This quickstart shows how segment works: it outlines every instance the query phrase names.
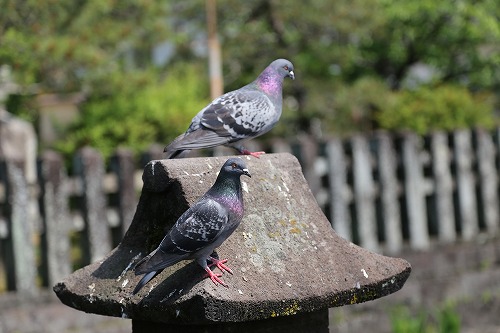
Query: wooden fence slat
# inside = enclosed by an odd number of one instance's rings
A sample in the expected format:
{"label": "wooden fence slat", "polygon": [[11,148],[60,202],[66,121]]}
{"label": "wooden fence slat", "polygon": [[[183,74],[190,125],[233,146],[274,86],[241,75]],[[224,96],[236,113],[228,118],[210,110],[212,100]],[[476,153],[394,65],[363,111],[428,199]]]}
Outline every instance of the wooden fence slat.
{"label": "wooden fence slat", "polygon": [[35,253],[35,246],[34,242],[35,238],[34,228],[35,221],[31,221],[29,211],[26,206],[29,201],[29,188],[25,177],[22,163],[11,161],[7,161],[6,163],[9,198],[11,205],[11,219],[10,223],[12,247],[13,251],[15,278],[15,286],[18,293],[29,296],[37,294],[36,280],[37,276]]}
{"label": "wooden fence slat", "polygon": [[3,282],[2,286],[7,290],[15,290],[15,273],[13,267],[14,256],[12,246],[10,223],[10,209],[7,198],[8,192],[6,161],[2,158],[0,158],[0,184],[1,182],[0,191],[2,192],[0,198],[0,274],[4,274],[0,278],[0,282]]}
{"label": "wooden fence slat", "polygon": [[135,181],[135,166],[133,153],[129,149],[119,148],[111,161],[111,167],[118,179],[118,213],[121,223],[123,236],[128,229],[135,213],[135,209],[137,204],[137,200],[134,181]]}
{"label": "wooden fence slat", "polygon": [[300,146],[300,163],[303,169],[303,173],[307,181],[312,192],[316,196],[320,193],[321,187],[321,181],[319,175],[316,174],[315,170],[315,166],[318,155],[318,143],[312,138],[308,136],[302,136],[299,138]]}
{"label": "wooden fence slat", "polygon": [[342,237],[348,240],[352,241],[352,223],[349,210],[350,197],[349,190],[347,183],[347,164],[341,139],[332,139],[327,142],[326,147],[326,153],[329,166],[329,176],[330,206],[331,212],[330,221],[335,231]]}
{"label": "wooden fence slat", "polygon": [[470,130],[458,130],[453,133],[456,173],[456,185],[458,201],[458,218],[461,228],[461,235],[464,240],[471,240],[477,235],[479,230],[477,212],[477,208],[475,190],[475,183],[472,165],[473,161],[473,154],[472,149],[471,134]]}
{"label": "wooden fence slat", "polygon": [[351,138],[352,152],[353,185],[354,201],[357,215],[356,222],[357,222],[360,245],[372,251],[378,251],[377,227],[375,209],[375,188],[372,170],[372,160],[368,144],[366,137],[357,135]]}
{"label": "wooden fence slat", "polygon": [[[329,207],[332,226],[339,235],[373,251],[383,249],[391,253],[399,252],[403,246],[403,230],[409,232],[409,246],[413,249],[428,249],[435,229],[438,242],[452,242],[460,238],[466,241],[474,240],[481,230],[493,237],[500,234],[500,127],[492,135],[489,131],[465,129],[449,133],[439,132],[432,133],[429,138],[429,160],[425,159],[422,137],[412,134],[404,135],[395,150],[395,139],[391,134],[380,132],[374,137],[358,135],[345,140],[337,138],[321,143],[310,137],[301,137],[292,144],[284,140],[272,140],[272,151],[288,151],[298,156],[311,189],[320,205]],[[142,183],[140,179],[141,171],[135,170],[133,156],[127,149],[119,149],[111,162],[112,173],[106,175],[102,156],[93,148],[84,148],[75,155],[75,177],[67,177],[61,156],[47,151],[41,158],[40,178],[41,196],[37,202],[32,199],[39,191],[24,177],[24,164],[17,161],[0,161],[0,269],[4,268],[2,280],[7,282],[7,288],[26,295],[37,294],[39,281],[51,285],[70,273],[72,266],[70,254],[70,231],[82,237],[84,256],[82,263],[99,260],[111,251],[112,245],[127,229],[133,217],[138,199],[136,195]],[[144,162],[163,157],[163,146],[154,146],[143,157]],[[32,210],[42,208],[44,223],[41,229]],[[70,212],[70,198],[81,199],[81,206]],[[38,270],[39,252],[42,259],[41,281]],[[438,227],[429,230],[429,223],[435,221]],[[254,145],[249,145],[250,150],[260,150]],[[379,242],[383,230],[384,245]],[[108,204],[107,194],[114,200]],[[403,197],[406,206],[399,205]],[[399,179],[401,170],[405,178]]]}
{"label": "wooden fence slat", "polygon": [[446,133],[442,132],[435,132],[431,134],[431,162],[434,181],[434,195],[436,206],[436,211],[438,227],[438,237],[441,242],[451,242],[456,240],[455,216],[453,204],[453,180],[451,172],[451,154],[448,142],[448,137]]}
{"label": "wooden fence slat", "polygon": [[41,160],[40,181],[42,185],[42,193],[45,228],[44,232],[45,242],[45,252],[48,271],[48,286],[53,285],[64,277],[70,274],[72,267],[71,263],[69,234],[71,227],[71,222],[69,217],[68,202],[69,198],[67,177],[62,156],[52,151],[47,151],[42,156]]}
{"label": "wooden fence slat", "polygon": [[88,250],[91,263],[103,258],[111,249],[111,239],[110,232],[108,225],[106,210],[106,198],[102,187],[104,176],[104,163],[101,154],[97,151],[89,147],[84,147],[77,153],[76,162],[76,168],[77,174],[82,180],[84,190],[82,211],[85,219],[88,242]]}
{"label": "wooden fence slat", "polygon": [[403,136],[402,149],[402,158],[404,169],[404,185],[410,237],[410,243],[413,249],[429,249],[430,243],[426,216],[425,189],[425,180],[423,174],[423,169],[422,162],[420,158],[420,153],[421,139],[413,133],[409,133]]}
{"label": "wooden fence slat", "polygon": [[397,177],[397,159],[395,150],[393,146],[391,138],[388,133],[383,132],[377,134],[378,151],[377,162],[379,171],[380,181],[379,189],[380,193],[383,223],[385,227],[384,233],[387,251],[391,253],[395,253],[401,250],[403,243],[403,239],[400,208],[398,199],[399,195],[399,189]]}
{"label": "wooden fence slat", "polygon": [[292,153],[292,149],[289,142],[283,139],[278,138],[274,138],[271,142],[271,151],[274,153]]}
{"label": "wooden fence slat", "polygon": [[141,156],[140,159],[140,163],[142,167],[143,167],[152,160],[158,160],[163,159],[165,158],[165,154],[163,151],[165,145],[156,144],[152,144]]}
{"label": "wooden fence slat", "polygon": [[477,156],[480,196],[481,194],[480,207],[480,211],[482,212],[484,223],[489,234],[493,234],[497,233],[499,229],[500,218],[498,188],[498,171],[495,165],[496,152],[492,136],[486,131],[480,129],[475,131],[477,142]]}

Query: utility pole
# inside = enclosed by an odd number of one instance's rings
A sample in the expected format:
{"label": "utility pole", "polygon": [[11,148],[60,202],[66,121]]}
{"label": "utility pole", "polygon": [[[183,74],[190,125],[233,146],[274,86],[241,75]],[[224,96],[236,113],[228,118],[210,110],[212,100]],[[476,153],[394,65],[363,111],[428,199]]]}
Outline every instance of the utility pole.
{"label": "utility pole", "polygon": [[216,0],[206,0],[207,27],[208,35],[208,44],[209,66],[210,87],[211,93],[211,98],[214,99],[223,94],[223,88],[222,65],[220,44],[217,35],[217,23]]}

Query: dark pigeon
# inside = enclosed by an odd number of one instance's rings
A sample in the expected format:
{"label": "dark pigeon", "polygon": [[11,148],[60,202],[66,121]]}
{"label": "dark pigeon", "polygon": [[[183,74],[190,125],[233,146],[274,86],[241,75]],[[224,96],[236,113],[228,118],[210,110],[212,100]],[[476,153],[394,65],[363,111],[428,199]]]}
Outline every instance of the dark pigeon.
{"label": "dark pigeon", "polygon": [[283,81],[285,77],[295,78],[293,64],[285,59],[276,59],[253,82],[237,90],[226,93],[213,101],[195,116],[186,132],[178,137],[164,149],[168,158],[180,157],[182,152],[194,149],[209,148],[224,145],[235,148],[241,154],[258,157],[265,152],[250,152],[242,146],[242,142],[266,133],[274,127],[279,120],[282,112],[282,91]]}
{"label": "dark pigeon", "polygon": [[232,274],[231,269],[225,265],[228,260],[220,260],[211,254],[231,235],[241,222],[244,210],[240,176],[245,175],[251,177],[243,160],[239,158],[230,158],[224,163],[214,184],[205,194],[184,213],[180,217],[163,239],[157,249],[137,263],[134,269],[136,275],[145,274],[132,293],[137,293],[140,289],[165,268],[184,260],[195,259],[202,268],[208,273],[208,277],[216,284],[227,286],[220,278],[221,274],[213,273],[208,265],[207,260],[219,268],[222,272],[226,271]]}

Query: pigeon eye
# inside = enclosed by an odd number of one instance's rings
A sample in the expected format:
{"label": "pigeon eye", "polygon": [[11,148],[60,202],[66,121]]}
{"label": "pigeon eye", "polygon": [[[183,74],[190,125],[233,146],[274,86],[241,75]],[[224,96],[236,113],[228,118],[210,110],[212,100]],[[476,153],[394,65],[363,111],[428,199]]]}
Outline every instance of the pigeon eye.
{"label": "pigeon eye", "polygon": [[234,170],[237,166],[237,164],[236,163],[232,163],[231,166]]}
{"label": "pigeon eye", "polygon": [[289,69],[289,68],[286,64],[283,68],[288,71]]}

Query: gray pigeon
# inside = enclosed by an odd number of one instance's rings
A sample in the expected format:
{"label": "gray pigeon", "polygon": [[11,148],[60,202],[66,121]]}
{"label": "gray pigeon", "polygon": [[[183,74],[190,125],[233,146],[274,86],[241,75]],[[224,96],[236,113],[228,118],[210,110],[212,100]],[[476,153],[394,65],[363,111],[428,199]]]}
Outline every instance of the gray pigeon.
{"label": "gray pigeon", "polygon": [[207,263],[207,259],[222,271],[233,272],[225,264],[228,260],[220,260],[212,256],[213,251],[224,242],[240,224],[244,213],[242,190],[240,180],[241,175],[251,176],[243,160],[239,158],[230,158],[224,163],[214,184],[203,196],[186,211],[182,214],[154,251],[137,263],[134,269],[136,275],[145,274],[132,293],[135,294],[148,282],[165,268],[184,260],[195,259],[202,268],[208,273],[208,277],[217,285],[217,283],[227,287],[225,283],[219,278],[222,274],[213,273]]}
{"label": "gray pigeon", "polygon": [[184,151],[195,149],[208,148],[225,145],[235,148],[241,154],[258,157],[265,152],[250,152],[242,146],[243,141],[262,135],[272,129],[278,121],[282,112],[282,88],[284,78],[289,77],[294,79],[293,64],[285,59],[276,59],[258,76],[256,80],[237,90],[229,92],[215,99],[195,116],[186,132],[178,137],[164,149],[168,158],[178,157]]}

